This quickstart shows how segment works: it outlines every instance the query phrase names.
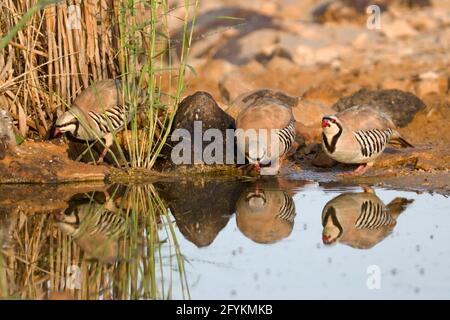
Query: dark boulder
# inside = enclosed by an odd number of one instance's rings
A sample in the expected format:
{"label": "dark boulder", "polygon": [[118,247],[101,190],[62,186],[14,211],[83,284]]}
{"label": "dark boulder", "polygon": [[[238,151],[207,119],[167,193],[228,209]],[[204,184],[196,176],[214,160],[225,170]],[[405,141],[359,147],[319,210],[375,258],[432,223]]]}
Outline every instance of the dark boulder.
{"label": "dark boulder", "polygon": [[178,107],[173,123],[172,130],[183,128],[188,130],[193,133],[195,121],[202,121],[204,130],[211,128],[216,128],[220,130],[230,129],[234,127],[234,120],[223,111],[218,105],[212,96],[206,92],[196,92],[183,100]]}
{"label": "dark boulder", "polygon": [[[227,137],[227,129],[235,129],[235,124],[234,119],[224,112],[209,93],[203,92],[197,92],[185,98],[179,105],[174,118],[170,135],[167,141],[166,146],[161,152],[163,160],[157,165],[156,169],[166,171],[175,168],[176,165],[188,166],[198,164],[211,164],[203,158],[206,147],[216,141],[215,137],[209,140],[203,136],[208,129],[215,129],[221,132],[223,157],[219,160],[212,163],[221,165],[226,163],[226,152],[227,138],[233,139],[233,142],[229,142],[229,146],[234,146],[234,136],[229,133]],[[179,137],[182,130],[189,135],[187,143],[190,145],[190,162],[176,163],[172,157],[171,152],[176,145],[181,142],[186,142],[184,137]],[[196,141],[200,138],[200,142]],[[211,153],[215,155],[215,151]]]}
{"label": "dark boulder", "polygon": [[336,102],[332,107],[335,111],[339,112],[356,105],[361,105],[366,104],[389,115],[397,126],[404,127],[410,123],[414,117],[416,113],[426,107],[425,103],[415,95],[411,93],[395,89],[385,90],[374,90],[362,89],[357,92],[349,96],[343,97]]}

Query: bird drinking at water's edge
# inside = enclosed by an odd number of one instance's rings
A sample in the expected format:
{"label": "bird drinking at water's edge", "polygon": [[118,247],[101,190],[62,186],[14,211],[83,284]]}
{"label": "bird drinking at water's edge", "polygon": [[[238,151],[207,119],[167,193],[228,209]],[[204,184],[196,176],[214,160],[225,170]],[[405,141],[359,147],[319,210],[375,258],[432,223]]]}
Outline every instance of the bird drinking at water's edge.
{"label": "bird drinking at water's edge", "polygon": [[238,149],[246,156],[250,163],[254,164],[258,173],[267,174],[274,174],[278,173],[281,161],[291,147],[295,137],[295,133],[294,120],[291,108],[271,99],[266,99],[260,103],[246,107],[239,113],[236,119],[236,140]]}
{"label": "bird drinking at water's edge", "polygon": [[[114,134],[122,130],[130,121],[130,103],[123,92],[122,87],[122,81],[119,79],[100,80],[83,91],[73,102],[69,110],[62,114],[56,121],[53,137],[57,137],[64,133],[68,133],[75,139],[86,141],[95,141],[101,139],[105,139],[104,149],[97,162],[102,162],[113,142]],[[142,103],[144,95],[140,92],[138,104]],[[130,89],[134,89],[131,85]]]}

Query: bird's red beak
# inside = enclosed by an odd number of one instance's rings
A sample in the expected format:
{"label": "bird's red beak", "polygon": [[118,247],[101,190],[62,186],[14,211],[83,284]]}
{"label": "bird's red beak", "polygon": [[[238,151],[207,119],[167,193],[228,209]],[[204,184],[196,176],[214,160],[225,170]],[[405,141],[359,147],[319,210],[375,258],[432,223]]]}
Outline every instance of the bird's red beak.
{"label": "bird's red beak", "polygon": [[330,127],[330,125],[329,120],[322,120],[322,128],[329,127]]}
{"label": "bird's red beak", "polygon": [[56,138],[57,138],[62,135],[62,133],[60,129],[59,128],[55,128],[53,132],[53,137]]}
{"label": "bird's red beak", "polygon": [[331,244],[332,242],[331,237],[332,236],[328,235],[323,234],[322,236],[322,240],[324,244]]}

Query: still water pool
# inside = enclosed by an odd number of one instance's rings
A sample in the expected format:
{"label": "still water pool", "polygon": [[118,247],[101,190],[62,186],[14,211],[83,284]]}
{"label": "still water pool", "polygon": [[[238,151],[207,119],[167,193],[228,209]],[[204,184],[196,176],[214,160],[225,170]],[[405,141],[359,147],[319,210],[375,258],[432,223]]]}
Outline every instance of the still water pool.
{"label": "still water pool", "polygon": [[32,298],[41,299],[57,297],[83,299],[317,299],[407,299],[450,298],[450,200],[442,195],[425,193],[421,194],[363,186],[343,187],[333,183],[321,183],[282,179],[248,180],[195,180],[163,181],[145,185],[97,187],[92,190],[86,187],[65,193],[41,189],[42,195],[27,199],[14,200],[14,192],[1,198],[0,237],[2,243],[0,289],[3,296],[14,298]]}

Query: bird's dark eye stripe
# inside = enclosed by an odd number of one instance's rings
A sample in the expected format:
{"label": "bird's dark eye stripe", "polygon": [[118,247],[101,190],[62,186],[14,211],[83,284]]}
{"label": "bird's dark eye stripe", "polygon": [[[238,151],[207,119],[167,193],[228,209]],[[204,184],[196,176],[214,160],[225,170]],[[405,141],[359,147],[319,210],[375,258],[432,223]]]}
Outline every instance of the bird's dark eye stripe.
{"label": "bird's dark eye stripe", "polygon": [[77,120],[72,120],[68,122],[60,125],[56,125],[55,127],[57,128],[61,128],[72,124],[76,125],[77,124]]}
{"label": "bird's dark eye stripe", "polygon": [[334,123],[336,123],[336,119],[334,118],[328,117],[326,116],[321,119],[324,120],[330,121]]}

